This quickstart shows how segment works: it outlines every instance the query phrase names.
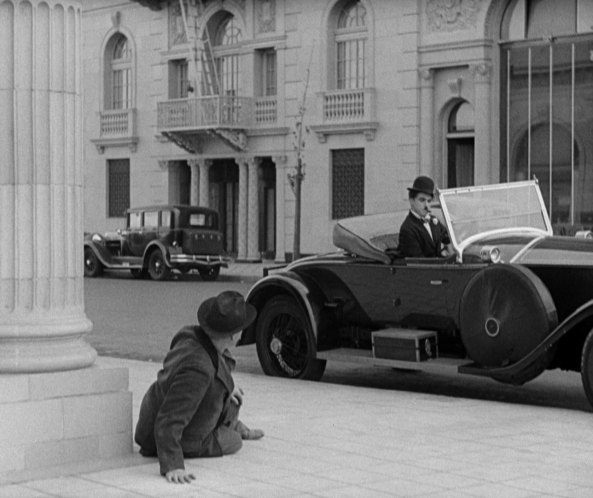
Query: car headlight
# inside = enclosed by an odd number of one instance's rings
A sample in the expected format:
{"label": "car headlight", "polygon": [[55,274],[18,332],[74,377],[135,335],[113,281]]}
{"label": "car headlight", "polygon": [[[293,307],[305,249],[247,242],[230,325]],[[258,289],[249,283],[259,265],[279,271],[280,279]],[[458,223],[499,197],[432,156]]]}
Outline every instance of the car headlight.
{"label": "car headlight", "polygon": [[585,239],[593,239],[593,232],[590,230],[580,230],[576,232],[575,236],[576,238]]}
{"label": "car headlight", "polygon": [[495,246],[485,246],[481,248],[480,255],[482,261],[488,263],[493,263],[495,264],[501,262],[501,253],[499,248]]}
{"label": "car headlight", "polygon": [[103,238],[100,234],[96,233],[92,235],[91,240],[96,243],[101,243],[103,242]]}

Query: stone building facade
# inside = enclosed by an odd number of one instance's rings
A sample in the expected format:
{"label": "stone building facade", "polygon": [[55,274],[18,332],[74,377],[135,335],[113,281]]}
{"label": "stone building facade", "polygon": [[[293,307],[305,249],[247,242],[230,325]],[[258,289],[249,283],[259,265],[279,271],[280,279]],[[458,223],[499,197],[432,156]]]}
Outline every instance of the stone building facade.
{"label": "stone building facade", "polygon": [[[299,150],[303,160],[301,254],[332,250],[331,231],[337,218],[406,208],[406,188],[418,174],[432,175],[440,188],[509,181],[537,176],[552,219],[559,231],[593,225],[593,142],[589,139],[593,126],[593,4],[588,0],[297,0],[138,0],[89,0],[84,2],[85,231],[106,230],[121,227],[123,210],[129,206],[163,203],[195,203],[219,209],[227,249],[243,261],[270,258],[284,262],[292,251],[295,210],[294,181]],[[295,139],[302,120],[302,141]]]}

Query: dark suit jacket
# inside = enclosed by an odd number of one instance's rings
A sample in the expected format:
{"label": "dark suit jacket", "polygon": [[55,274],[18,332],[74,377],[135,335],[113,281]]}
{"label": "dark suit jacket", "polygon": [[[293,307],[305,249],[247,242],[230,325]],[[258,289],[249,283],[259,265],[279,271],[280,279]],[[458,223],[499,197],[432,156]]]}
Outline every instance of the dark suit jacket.
{"label": "dark suit jacket", "polygon": [[135,433],[135,441],[141,446],[141,454],[148,456],[159,455],[160,471],[163,475],[170,470],[184,468],[184,456],[222,456],[222,450],[216,438],[216,431],[226,405],[234,388],[231,370],[234,366],[234,359],[220,356],[208,337],[199,326],[186,326],[175,335],[157,378],[144,396]]}
{"label": "dark suit jacket", "polygon": [[400,254],[405,257],[441,257],[441,252],[445,245],[451,243],[445,227],[436,218],[431,216],[429,225],[432,233],[432,239],[429,235],[422,221],[410,212],[402,224],[400,230],[398,248]]}

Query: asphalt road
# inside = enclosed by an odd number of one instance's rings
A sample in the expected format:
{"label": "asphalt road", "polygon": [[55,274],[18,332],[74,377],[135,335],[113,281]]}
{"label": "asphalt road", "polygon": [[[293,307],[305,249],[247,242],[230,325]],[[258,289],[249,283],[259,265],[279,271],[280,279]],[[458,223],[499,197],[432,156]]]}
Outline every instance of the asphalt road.
{"label": "asphalt road", "polygon": [[[190,274],[165,283],[134,279],[126,272],[110,272],[97,279],[85,279],[85,310],[95,327],[87,339],[101,355],[160,362],[168,349],[172,336],[184,325],[196,323],[196,311],[201,301],[222,291],[230,288],[246,294],[252,284],[222,273],[217,282],[203,282],[198,275]],[[328,364],[322,382],[370,387],[392,391],[399,390],[477,399],[591,411],[583,391],[579,374],[572,372],[549,371],[523,386],[510,386],[488,379],[446,372],[436,374],[432,373],[390,369],[336,362]],[[239,371],[263,375],[254,345],[235,348]]]}

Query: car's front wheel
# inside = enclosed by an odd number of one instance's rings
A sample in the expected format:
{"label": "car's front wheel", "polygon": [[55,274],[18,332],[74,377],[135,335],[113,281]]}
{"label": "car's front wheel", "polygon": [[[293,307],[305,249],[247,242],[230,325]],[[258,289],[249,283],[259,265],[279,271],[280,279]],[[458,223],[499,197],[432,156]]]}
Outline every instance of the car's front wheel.
{"label": "car's front wheel", "polygon": [[309,320],[305,313],[294,299],[287,296],[278,296],[271,299],[262,309],[256,322],[256,339],[258,358],[265,374],[274,376],[315,380],[319,380],[324,373],[326,362],[316,358],[316,343]]}
{"label": "car's front wheel", "polygon": [[103,273],[103,266],[94,252],[90,247],[85,247],[84,252],[84,275],[87,277],[97,277]]}
{"label": "car's front wheel", "polygon": [[205,281],[214,281],[218,278],[220,271],[220,266],[210,266],[208,267],[202,267],[198,269],[201,278]]}
{"label": "car's front wheel", "polygon": [[158,281],[162,281],[167,279],[170,275],[170,269],[167,265],[164,256],[160,250],[155,250],[149,255],[148,268],[148,272],[152,280]]}
{"label": "car's front wheel", "polygon": [[589,332],[589,333],[584,343],[581,356],[581,377],[585,393],[591,406],[593,406],[593,330]]}

